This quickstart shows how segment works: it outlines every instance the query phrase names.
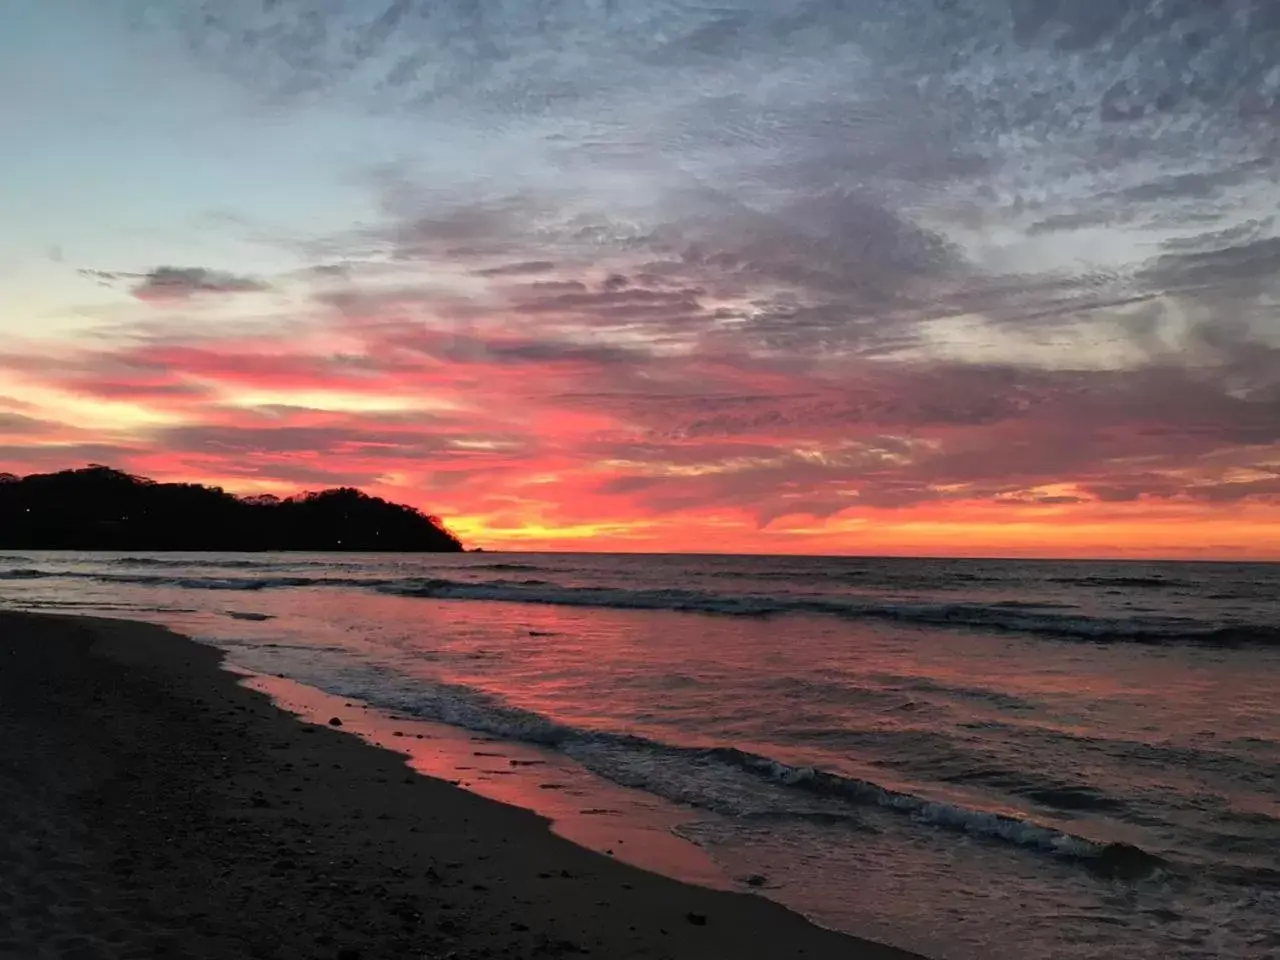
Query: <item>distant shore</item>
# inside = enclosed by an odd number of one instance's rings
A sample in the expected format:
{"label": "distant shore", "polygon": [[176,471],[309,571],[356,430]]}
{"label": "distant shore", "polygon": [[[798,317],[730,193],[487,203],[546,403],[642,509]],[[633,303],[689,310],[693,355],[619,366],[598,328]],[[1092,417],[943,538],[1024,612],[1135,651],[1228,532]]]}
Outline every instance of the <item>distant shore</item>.
{"label": "distant shore", "polygon": [[338,730],[301,723],[218,667],[220,653],[157,627],[127,622],[0,612],[0,911],[11,922],[0,928],[0,956],[85,958],[151,956],[214,958],[530,958],[578,956],[609,958],[852,958],[908,960],[912,954],[823,930],[764,898],[688,886],[588,851],[555,835],[534,815],[409,771],[400,754],[370,746]]}

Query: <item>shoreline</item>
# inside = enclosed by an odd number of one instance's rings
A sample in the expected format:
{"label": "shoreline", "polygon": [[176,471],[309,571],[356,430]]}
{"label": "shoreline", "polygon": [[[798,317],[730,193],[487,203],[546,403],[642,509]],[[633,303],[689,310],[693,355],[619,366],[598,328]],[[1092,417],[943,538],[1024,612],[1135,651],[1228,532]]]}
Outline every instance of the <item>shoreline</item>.
{"label": "shoreline", "polygon": [[0,926],[0,956],[89,958],[143,956],[293,958],[455,957],[598,957],[733,958],[850,957],[871,960],[921,960],[916,954],[823,929],[764,897],[686,884],[591,850],[554,833],[547,818],[411,770],[403,752],[372,745],[347,732],[296,718],[223,667],[221,652],[156,626],[126,621],[0,611],[0,914],[15,918],[9,931]]}
{"label": "shoreline", "polygon": [[225,660],[221,668],[239,677],[240,684],[267,695],[275,706],[302,722],[324,727],[336,716],[345,732],[372,746],[401,755],[407,769],[496,802],[530,812],[544,821],[546,829],[590,851],[698,887],[755,894],[748,884],[735,882],[700,847],[673,832],[684,820],[668,801],[600,778],[568,757],[536,745],[503,739],[435,721],[394,715],[356,698],[329,693],[295,680],[253,672]]}

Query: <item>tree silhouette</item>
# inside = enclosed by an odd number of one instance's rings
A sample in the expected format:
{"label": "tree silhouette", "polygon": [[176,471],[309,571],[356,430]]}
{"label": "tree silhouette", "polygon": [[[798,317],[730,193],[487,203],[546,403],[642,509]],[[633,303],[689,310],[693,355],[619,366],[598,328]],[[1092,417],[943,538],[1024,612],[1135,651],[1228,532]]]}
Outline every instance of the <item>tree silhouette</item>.
{"label": "tree silhouette", "polygon": [[163,483],[93,463],[88,468],[22,477],[0,474],[0,549],[67,549],[88,550],[459,552],[463,544],[437,519],[407,505],[394,504],[352,488],[333,489],[282,499],[268,495],[240,498],[217,488],[191,483]]}

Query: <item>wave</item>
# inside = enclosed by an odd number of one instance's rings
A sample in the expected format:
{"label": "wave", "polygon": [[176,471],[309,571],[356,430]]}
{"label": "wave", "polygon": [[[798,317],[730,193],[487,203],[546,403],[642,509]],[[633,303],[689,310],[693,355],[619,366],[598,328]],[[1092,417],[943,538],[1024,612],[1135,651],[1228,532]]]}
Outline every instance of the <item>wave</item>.
{"label": "wave", "polygon": [[1048,582],[1075,586],[1098,587],[1117,587],[1167,589],[1194,589],[1196,585],[1185,581],[1160,577],[1132,576],[1087,576],[1083,577],[1048,577]]}
{"label": "wave", "polygon": [[151,586],[163,586],[202,590],[257,591],[275,589],[319,586],[336,587],[360,587],[375,583],[383,583],[387,581],[370,581],[357,578],[340,577],[277,576],[216,578],[195,576],[185,577],[157,574],[92,574],[89,578],[99,582]]}
{"label": "wave", "polygon": [[59,600],[25,599],[12,605],[15,609],[32,610],[48,610],[55,613],[71,610],[84,610],[89,616],[95,616],[103,611],[124,612],[134,616],[157,613],[166,614],[192,614],[201,612],[193,608],[159,605],[139,604],[127,602],[114,603],[95,600]]}
{"label": "wave", "polygon": [[[87,580],[100,583],[145,586],[172,587],[201,590],[257,591],[273,589],[321,586],[326,587],[368,587],[387,586],[399,582],[387,579],[334,576],[280,575],[211,577],[194,574],[185,576],[177,573],[132,573],[92,572],[80,570],[51,570],[36,568],[17,568],[0,571],[0,580],[33,579],[64,579]],[[201,567],[219,567],[220,563],[200,563]],[[224,565],[231,568],[233,562],[229,561]],[[179,564],[190,567],[197,564]],[[168,562],[158,561],[157,566]]]}
{"label": "wave", "polygon": [[127,556],[113,562],[123,565],[165,568],[179,567],[184,568],[198,567],[203,568],[244,569],[272,568],[280,565],[266,561],[241,559],[213,560],[202,558],[198,560],[167,558]]}
{"label": "wave", "polygon": [[950,698],[960,698],[994,706],[1005,710],[1016,711],[1033,711],[1040,705],[1035,701],[998,690],[989,688],[944,683],[924,678],[903,677],[899,678],[886,677],[886,681],[899,683],[904,690],[928,693],[938,693]]}
{"label": "wave", "polygon": [[1145,643],[1188,642],[1220,647],[1252,645],[1280,645],[1280,626],[1248,623],[1218,626],[1181,618],[1103,618],[1062,612],[1058,604],[891,602],[877,599],[722,594],[683,589],[630,589],[610,587],[576,587],[516,582],[464,583],[440,578],[375,584],[374,589],[395,595],[439,599],[488,600],[573,606],[675,611],[737,616],[767,617],[791,613],[831,615],[852,619],[878,619],[925,626],[1017,632],[1096,642],[1123,641]]}
{"label": "wave", "polygon": [[0,572],[0,580],[15,580],[38,579],[53,575],[45,571],[34,568],[14,568]]}
{"label": "wave", "polygon": [[713,748],[714,752],[725,756],[748,769],[788,785],[838,796],[860,804],[868,804],[909,814],[917,821],[989,839],[1000,840],[1067,859],[1082,861],[1094,872],[1118,878],[1139,879],[1171,865],[1163,858],[1129,844],[1094,840],[1013,815],[977,810],[956,804],[931,800],[911,793],[891,789],[869,781],[851,778],[809,767],[797,767],[733,748]]}
{"label": "wave", "polygon": [[684,804],[739,817],[823,820],[857,822],[857,808],[875,808],[903,814],[919,823],[1076,861],[1095,873],[1115,878],[1139,879],[1170,866],[1163,858],[1130,845],[1095,840],[1022,817],[938,801],[868,781],[807,766],[799,766],[730,746],[693,747],[670,744],[634,734],[578,728],[504,703],[471,688],[442,683],[424,684],[389,690],[382,680],[372,679],[368,687],[350,674],[342,681],[327,677],[330,693],[363,699],[371,705],[509,740],[530,743],[565,754],[607,780]]}
{"label": "wave", "polygon": [[[316,585],[360,586],[370,581],[351,578],[295,576],[267,576],[255,578],[227,576],[223,577],[182,576],[170,573],[124,573],[90,572],[75,570],[51,570],[36,568],[16,568],[0,571],[0,580],[70,579],[112,584],[177,587],[191,589],[228,590],[244,590],[249,591],[285,587],[300,587]],[[201,566],[217,566],[214,564],[201,564]]]}
{"label": "wave", "polygon": [[1186,643],[1213,647],[1280,646],[1280,625],[1256,623],[1214,624],[1183,617],[1097,617],[1075,612],[1061,604],[1019,601],[961,602],[898,601],[868,596],[735,594],[686,589],[631,589],[623,587],[565,586],[540,579],[461,581],[438,577],[397,579],[341,576],[278,575],[207,577],[161,573],[53,572],[32,567],[0,571],[0,580],[35,579],[43,577],[81,578],[107,583],[206,590],[249,591],[305,587],[341,587],[372,590],[401,597],[455,600],[480,600],[584,607],[685,612],[727,616],[768,617],[790,614],[835,616],[847,619],[889,621],[907,625],[953,629],[1012,632],[1099,643],[1128,642],[1149,644]]}
{"label": "wave", "polygon": [[839,585],[853,585],[864,588],[926,589],[934,591],[963,590],[974,584],[1007,584],[1009,579],[948,569],[910,569],[903,566],[852,568],[837,564],[829,568],[812,565],[764,570],[751,568],[724,569],[700,572],[700,577],[716,580],[749,581],[763,583],[775,581],[787,583],[804,582],[809,583],[818,582]]}
{"label": "wave", "polygon": [[992,602],[988,605],[994,608],[1032,610],[1063,609],[1074,609],[1075,604],[1057,602],[1041,601],[1001,600]]}

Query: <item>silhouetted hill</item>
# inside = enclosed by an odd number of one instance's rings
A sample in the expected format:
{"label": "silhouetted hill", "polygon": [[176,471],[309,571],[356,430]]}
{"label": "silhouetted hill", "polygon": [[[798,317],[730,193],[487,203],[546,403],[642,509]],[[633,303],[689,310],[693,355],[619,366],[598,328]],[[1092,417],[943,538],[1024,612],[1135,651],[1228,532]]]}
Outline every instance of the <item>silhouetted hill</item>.
{"label": "silhouetted hill", "polygon": [[62,549],[152,551],[324,551],[459,552],[463,545],[436,519],[408,506],[394,504],[347,487],[282,499],[269,496],[240,498],[214,487],[182,483],[160,483],[94,464],[89,468],[23,477],[0,473],[0,549]]}

